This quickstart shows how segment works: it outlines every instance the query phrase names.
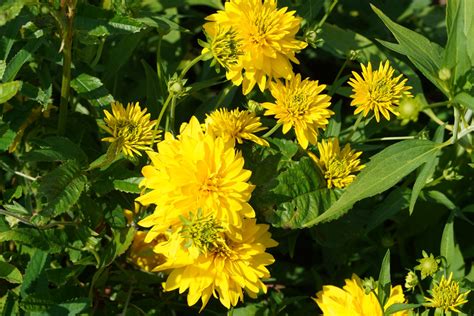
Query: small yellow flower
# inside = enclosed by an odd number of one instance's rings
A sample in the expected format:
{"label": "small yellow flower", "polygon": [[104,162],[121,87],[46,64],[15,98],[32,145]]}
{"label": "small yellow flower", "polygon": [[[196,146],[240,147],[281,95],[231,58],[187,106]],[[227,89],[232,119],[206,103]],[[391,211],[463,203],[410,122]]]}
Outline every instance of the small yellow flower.
{"label": "small yellow flower", "polygon": [[424,297],[428,303],[424,306],[442,309],[446,312],[451,311],[459,313],[460,311],[456,308],[468,302],[467,297],[470,292],[470,290],[464,293],[460,294],[459,283],[453,280],[452,279],[452,274],[451,272],[448,279],[443,275],[439,283],[435,284],[431,291],[432,298]]}
{"label": "small yellow flower", "polygon": [[428,276],[433,276],[439,269],[439,267],[440,259],[436,259],[432,254],[428,255],[424,250],[422,252],[423,258],[416,260],[420,263],[415,268],[415,270],[419,270],[421,273],[421,278],[422,280],[426,278]]}
{"label": "small yellow flower", "polygon": [[262,146],[269,146],[267,141],[253,134],[266,129],[261,123],[259,117],[249,111],[242,111],[235,109],[230,111],[226,109],[219,109],[206,116],[207,117],[205,121],[206,130],[211,132],[215,135],[223,138],[227,140],[231,139],[231,140],[236,141],[240,144],[242,144],[244,139],[252,141]]}
{"label": "small yellow flower", "polygon": [[158,152],[148,152],[152,164],[143,167],[142,171],[144,178],[139,186],[148,189],[146,193],[135,200],[144,205],[156,204],[156,208],[153,214],[138,223],[143,227],[153,227],[146,240],[152,239],[154,232],[158,233],[177,222],[180,216],[186,216],[190,211],[202,209],[205,215],[211,213],[226,226],[233,225],[240,227],[242,215],[249,218],[255,217],[255,212],[248,202],[255,185],[248,183],[252,171],[244,169],[244,160],[240,152],[236,151],[232,142],[203,131],[198,120],[194,116],[188,124],[182,124],[180,134],[176,139],[172,134],[167,133],[164,140],[158,143]]}
{"label": "small yellow flower", "polygon": [[358,159],[362,152],[357,152],[351,148],[349,144],[346,144],[342,150],[340,149],[338,138],[323,140],[318,144],[319,158],[314,154],[308,151],[309,156],[313,159],[316,164],[321,170],[327,182],[327,187],[330,189],[334,187],[337,188],[343,188],[352,183],[356,176],[355,174],[366,166],[360,164],[360,159]]}
{"label": "small yellow flower", "polygon": [[168,240],[155,246],[154,251],[165,256],[166,260],[163,264],[156,267],[153,271],[159,271],[172,270],[163,286],[165,291],[170,291],[178,289],[181,294],[188,289],[187,302],[189,306],[196,304],[200,298],[202,302],[202,310],[208,302],[211,296],[218,298],[222,304],[228,309],[243,300],[243,289],[251,298],[256,298],[259,292],[266,293],[267,289],[261,279],[271,277],[266,267],[274,262],[273,256],[265,252],[266,248],[273,247],[277,245],[268,231],[269,225],[256,224],[255,219],[243,219],[241,229],[234,228],[242,238],[235,238],[234,233],[223,228],[213,216],[195,216],[186,218],[183,228],[167,229]]}
{"label": "small yellow flower", "polygon": [[[325,285],[321,291],[319,291],[313,299],[318,305],[322,311],[324,316],[339,316],[343,315],[360,316],[383,316],[383,312],[390,306],[396,303],[405,303],[405,298],[402,289],[400,285],[391,288],[390,296],[385,305],[383,311],[376,295],[375,290],[366,294],[363,284],[359,277],[353,274],[351,279],[346,279],[345,284],[342,289],[338,287],[330,285]],[[392,314],[398,316],[408,315],[408,311],[403,311]]]}
{"label": "small yellow flower", "polygon": [[393,78],[394,70],[387,60],[384,65],[381,61],[378,70],[372,70],[372,66],[369,61],[367,67],[361,64],[362,70],[362,78],[357,72],[352,72],[353,76],[348,83],[353,89],[351,106],[356,106],[355,114],[362,112],[365,117],[372,110],[378,123],[380,120],[380,113],[388,120],[390,120],[390,112],[397,116],[399,115],[396,107],[403,96],[412,96],[408,91],[413,87],[405,86],[407,79],[401,80],[402,75]]}
{"label": "small yellow flower", "polygon": [[225,9],[207,17],[208,22],[203,27],[210,40],[211,44],[209,49],[219,63],[225,67],[229,65],[228,59],[232,61],[232,67],[227,67],[227,77],[236,85],[242,84],[243,94],[248,94],[257,84],[262,92],[266,88],[267,84],[271,79],[278,78],[290,79],[293,75],[292,66],[290,62],[299,63],[294,55],[308,45],[304,42],[296,39],[295,36],[300,27],[301,19],[294,16],[295,11],[287,11],[287,7],[278,9],[276,0],[231,0],[225,2]]}
{"label": "small yellow flower", "polygon": [[105,110],[104,111],[105,116],[104,121],[106,125],[101,127],[110,134],[113,136],[104,138],[101,141],[112,142],[112,143],[117,142],[119,150],[120,150],[127,156],[133,157],[136,155],[141,156],[140,150],[151,150],[150,146],[154,138],[154,131],[153,129],[156,124],[156,121],[151,121],[146,109],[141,110],[138,102],[134,104],[129,103],[126,108],[119,102],[114,102],[112,105],[112,114]]}
{"label": "small yellow flower", "polygon": [[299,144],[305,149],[311,144],[317,144],[317,135],[318,129],[325,129],[328,123],[328,118],[335,113],[328,109],[330,105],[330,96],[321,93],[325,89],[326,85],[319,85],[318,81],[314,81],[307,79],[301,80],[301,76],[298,74],[291,80],[287,80],[284,84],[280,81],[270,83],[270,92],[275,99],[275,103],[264,102],[262,105],[266,110],[265,115],[274,115],[278,123],[283,125],[283,133],[286,134],[293,126]]}
{"label": "small yellow flower", "polygon": [[154,252],[153,247],[157,245],[157,243],[166,239],[162,238],[157,238],[148,243],[145,242],[145,238],[148,233],[141,231],[136,231],[133,242],[130,248],[130,252],[129,257],[133,263],[142,269],[149,272],[155,267],[163,263],[165,259],[163,255]]}

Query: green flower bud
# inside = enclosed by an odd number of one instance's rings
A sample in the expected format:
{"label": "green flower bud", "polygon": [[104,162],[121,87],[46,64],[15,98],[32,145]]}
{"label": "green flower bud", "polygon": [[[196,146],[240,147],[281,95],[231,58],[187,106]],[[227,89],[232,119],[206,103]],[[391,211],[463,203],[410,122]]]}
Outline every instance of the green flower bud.
{"label": "green flower bud", "polygon": [[405,278],[405,288],[408,290],[412,290],[412,292],[417,285],[418,285],[419,281],[417,276],[416,273],[410,270],[409,271]]}
{"label": "green flower bud", "polygon": [[439,267],[440,259],[435,258],[432,253],[429,255],[423,250],[422,254],[423,258],[416,260],[420,263],[415,268],[415,270],[419,270],[421,273],[421,278],[422,280],[426,278],[428,276],[433,276],[439,269]]}
{"label": "green flower bud", "polygon": [[439,70],[438,75],[439,79],[443,80],[441,81],[446,81],[450,79],[451,77],[451,73],[450,69],[444,67]]}
{"label": "green flower bud", "polygon": [[407,123],[411,121],[416,122],[418,119],[419,112],[421,111],[422,107],[419,97],[413,98],[408,97],[404,96],[400,101],[400,104],[398,110],[399,114],[398,119],[402,119],[402,125],[406,125]]}
{"label": "green flower bud", "polygon": [[260,103],[253,100],[249,100],[246,106],[248,110],[252,112],[257,115],[259,115],[263,114],[264,110],[263,106]]}
{"label": "green flower bud", "polygon": [[362,280],[362,286],[365,291],[365,294],[368,294],[373,291],[377,288],[377,282],[372,278],[374,277],[369,277],[371,278],[364,278],[364,280]]}

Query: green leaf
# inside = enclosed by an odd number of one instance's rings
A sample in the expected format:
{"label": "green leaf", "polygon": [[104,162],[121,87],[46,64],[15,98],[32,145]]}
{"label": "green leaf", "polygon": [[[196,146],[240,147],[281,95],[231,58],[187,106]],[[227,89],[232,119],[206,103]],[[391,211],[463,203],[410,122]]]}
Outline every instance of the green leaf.
{"label": "green leaf", "polygon": [[219,0],[186,0],[184,1],[186,4],[193,5],[204,5],[220,10],[224,9],[224,8],[221,1]]}
{"label": "green leaf", "polygon": [[8,290],[6,295],[2,295],[4,297],[0,298],[0,315],[5,316],[15,316],[20,314],[19,312],[18,295],[13,292],[14,291]]}
{"label": "green leaf", "polygon": [[373,216],[370,217],[366,227],[366,232],[369,232],[381,224],[385,221],[391,218],[395,215],[402,210],[406,209],[409,205],[410,189],[396,188],[390,192],[390,194],[377,206],[376,206],[373,212]]}
{"label": "green leaf", "polygon": [[128,228],[122,229],[114,229],[113,232],[114,236],[112,242],[106,247],[104,254],[100,257],[102,257],[101,268],[109,265],[118,257],[124,253],[130,246],[132,244],[135,233],[135,229],[132,227]]}
{"label": "green leaf", "polygon": [[[441,57],[444,50],[438,45],[430,41],[423,36],[413,31],[394,22],[375,6],[371,5],[372,9],[389,29],[398,41],[400,49],[396,51],[407,56],[417,69],[421,71],[425,76],[427,78],[443,92],[447,93],[443,83],[438,77],[438,72],[441,67],[442,61]],[[389,50],[393,48],[393,46],[388,46]]]}
{"label": "green leaf", "polygon": [[51,172],[40,179],[39,195],[47,198],[47,204],[42,215],[53,217],[68,211],[78,200],[87,182],[87,178],[83,173],[78,163],[73,160],[69,160]]}
{"label": "green leaf", "polygon": [[385,191],[393,186],[404,177],[438,153],[439,149],[438,144],[427,140],[405,140],[392,145],[386,148],[379,153],[373,156],[370,161],[366,166],[359,174],[351,185],[349,185],[343,195],[325,212],[305,225],[307,227],[323,222],[333,220],[343,215],[358,201]]}
{"label": "green leaf", "polygon": [[371,41],[365,37],[351,30],[345,30],[338,27],[338,26],[325,23],[322,28],[321,38],[324,40],[324,44],[322,48],[330,53],[343,59],[346,59],[352,51],[358,51],[357,60],[364,63],[369,61],[382,60],[386,58],[385,54]]}
{"label": "green leaf", "polygon": [[6,280],[11,283],[22,283],[23,279],[22,275],[18,269],[14,266],[9,263],[0,261],[0,278]]}
{"label": "green leaf", "polygon": [[146,61],[142,60],[141,61],[145,71],[146,83],[146,101],[147,107],[152,115],[152,117],[158,117],[158,109],[160,108],[158,100],[163,97],[163,90],[156,71],[152,69]]}
{"label": "green leaf", "polygon": [[112,96],[104,86],[100,79],[90,75],[82,73],[71,81],[71,86],[79,95],[81,97],[89,101],[92,105],[96,107],[103,108],[107,106],[115,100]]}
{"label": "green leaf", "polygon": [[27,62],[32,58],[35,51],[44,43],[44,39],[41,37],[36,39],[30,39],[24,47],[18,51],[18,53],[11,59],[6,68],[2,79],[5,83],[13,80],[23,65]]}
{"label": "green leaf", "polygon": [[342,100],[339,100],[334,106],[332,109],[335,113],[335,115],[330,118],[329,121],[327,128],[325,132],[325,137],[327,138],[334,137],[338,137],[341,129],[341,110]]}
{"label": "green leaf", "polygon": [[414,309],[420,307],[424,305],[422,304],[407,304],[399,303],[395,303],[391,305],[385,310],[384,315],[390,315],[401,311]]}
{"label": "green leaf", "polygon": [[290,163],[287,170],[280,173],[276,179],[278,183],[276,187],[271,190],[274,201],[276,205],[271,221],[274,226],[278,227],[295,229],[296,228],[302,228],[304,224],[313,220],[323,211],[327,209],[337,199],[339,191],[334,190],[330,190],[325,187],[325,182],[316,168],[313,161],[307,157],[303,157],[300,161]]}
{"label": "green leaf", "polygon": [[[439,151],[438,154],[433,156],[422,166],[414,184],[410,200],[409,211],[410,215],[413,213],[414,207],[419,194],[429,178],[432,176],[436,166],[438,165],[439,159],[439,153],[442,151]],[[436,131],[433,141],[440,144],[443,140],[444,134],[444,126],[439,126]]]}
{"label": "green leaf", "polygon": [[457,103],[464,105],[466,107],[472,109],[470,110],[474,110],[474,96],[471,95],[465,92],[460,92],[454,97],[454,101]]}
{"label": "green leaf", "polygon": [[465,265],[464,261],[463,256],[459,247],[455,240],[454,229],[454,223],[452,219],[449,219],[445,226],[442,236],[440,248],[440,252],[441,256],[445,257],[447,261],[446,271],[448,274],[452,272],[454,279],[459,279],[465,276]]}
{"label": "green leaf", "polygon": [[26,2],[27,1],[21,0],[7,0],[2,2],[0,5],[0,26],[4,25],[9,21],[15,18],[20,12],[24,6]]}
{"label": "green leaf", "polygon": [[385,305],[388,300],[390,296],[391,288],[390,263],[390,250],[388,249],[383,259],[379,275],[378,284],[378,296],[381,306],[386,306]]}
{"label": "green leaf", "polygon": [[16,132],[10,129],[8,124],[4,124],[0,123],[0,151],[6,151],[13,142],[16,136]]}
{"label": "green leaf", "polygon": [[13,82],[1,83],[0,84],[0,104],[2,104],[6,102],[16,95],[22,85],[22,81],[11,81]]}
{"label": "green leaf", "polygon": [[113,180],[113,183],[114,189],[124,192],[129,193],[140,194],[141,190],[138,186],[141,181],[144,177],[131,177],[133,178],[123,179],[119,179]]}
{"label": "green leaf", "polygon": [[447,17],[448,39],[446,46],[444,57],[444,64],[443,66],[451,70],[455,86],[455,90],[461,90],[463,89],[470,74],[474,75],[474,45],[471,40],[474,36],[474,7],[471,0],[454,0],[447,3]]}
{"label": "green leaf", "polygon": [[40,147],[38,149],[34,149],[25,154],[22,158],[26,161],[59,161],[63,162],[69,160],[75,160],[80,163],[83,164],[87,163],[87,156],[78,145],[67,138],[63,137],[52,136],[37,141],[33,141]]}
{"label": "green leaf", "polygon": [[21,295],[23,298],[26,294],[34,292],[33,288],[36,283],[40,277],[45,267],[48,257],[48,252],[38,249],[36,249],[31,257],[30,261],[27,266],[25,273],[23,282],[21,286]]}

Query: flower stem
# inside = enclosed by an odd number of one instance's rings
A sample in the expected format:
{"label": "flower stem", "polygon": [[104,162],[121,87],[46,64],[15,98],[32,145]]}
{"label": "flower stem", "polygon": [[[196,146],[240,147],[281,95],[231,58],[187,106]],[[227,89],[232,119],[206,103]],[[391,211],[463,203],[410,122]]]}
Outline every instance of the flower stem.
{"label": "flower stem", "polygon": [[448,101],[445,101],[432,103],[424,107],[425,108],[433,108],[437,107],[446,106],[450,104],[450,103],[449,99]]}
{"label": "flower stem", "polygon": [[350,141],[352,138],[359,125],[363,118],[364,117],[362,113],[360,113],[354,125],[353,126],[351,131],[348,137],[347,136],[347,141]]}
{"label": "flower stem", "polygon": [[325,22],[336,5],[337,5],[338,1],[339,0],[333,0],[333,1],[329,7],[325,14],[318,24],[317,28],[321,28],[322,26]]}
{"label": "flower stem", "polygon": [[280,128],[281,124],[282,123],[278,123],[274,125],[272,129],[270,129],[267,133],[262,136],[263,138],[267,138],[269,137]]}
{"label": "flower stem", "polygon": [[203,59],[204,55],[198,55],[198,56],[193,59],[194,60],[189,61],[183,69],[179,77],[180,80],[182,80],[186,74],[192,67],[193,66],[197,63]]}
{"label": "flower stem", "polygon": [[447,124],[443,121],[438,118],[432,110],[428,108],[428,109],[423,110],[423,113],[430,117],[433,121],[439,125],[444,126],[445,129],[451,131],[453,131],[453,127],[452,126]]}
{"label": "flower stem", "polygon": [[414,139],[417,137],[415,136],[398,136],[394,137],[388,137],[376,138],[360,141],[360,143],[372,142],[381,141],[387,141],[404,140]]}
{"label": "flower stem", "polygon": [[72,58],[72,49],[73,27],[74,16],[75,14],[76,0],[69,0],[65,5],[64,12],[67,18],[67,23],[64,30],[62,34],[63,54],[63,67],[61,91],[59,111],[58,130],[58,135],[64,135],[66,127],[69,97],[70,95],[71,68]]}
{"label": "flower stem", "polygon": [[459,129],[460,123],[460,112],[457,106],[455,104],[454,109],[454,120],[453,131],[452,142],[450,143],[454,144],[456,141],[457,143]]}
{"label": "flower stem", "polygon": [[[169,124],[170,128],[171,131],[174,132],[175,120],[175,111],[177,103],[177,100],[175,96],[173,96],[171,101],[170,116]],[[165,129],[165,132],[169,131],[167,130],[169,129]]]}
{"label": "flower stem", "polygon": [[165,113],[169,103],[173,97],[172,94],[169,94],[163,105],[158,117],[158,118],[154,127],[154,131],[151,144],[150,145],[152,148],[155,141],[156,133],[157,135],[158,128],[160,124],[164,114]]}
{"label": "flower stem", "polygon": [[342,73],[346,67],[350,59],[350,56],[348,55],[345,60],[343,64],[340,68],[334,80],[328,93],[329,96],[333,96],[337,88],[335,86],[340,77]]}

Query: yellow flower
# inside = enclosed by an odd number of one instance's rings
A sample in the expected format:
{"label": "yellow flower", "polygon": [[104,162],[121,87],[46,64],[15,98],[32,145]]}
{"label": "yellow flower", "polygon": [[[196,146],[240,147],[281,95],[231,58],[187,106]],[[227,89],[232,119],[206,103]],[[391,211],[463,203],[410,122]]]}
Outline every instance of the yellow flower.
{"label": "yellow flower", "polygon": [[[211,43],[219,43],[219,49],[214,48],[213,54],[217,60],[226,60],[222,56],[231,56],[232,63],[238,55],[238,60],[232,67],[228,67],[227,77],[236,85],[243,84],[243,93],[248,94],[253,88],[257,84],[262,92],[266,88],[267,84],[271,79],[278,78],[290,79],[293,75],[291,62],[298,63],[295,54],[305,48],[308,44],[295,38],[300,26],[301,18],[294,16],[294,11],[287,12],[287,8],[277,9],[277,0],[230,0],[225,3],[225,9],[207,17],[208,22],[203,27],[208,37],[211,37]],[[215,37],[221,37],[227,33],[227,38],[219,41]],[[230,63],[223,62],[224,67]]]}
{"label": "yellow flower", "polygon": [[240,64],[240,69],[238,64],[241,63],[241,57],[243,54],[241,41],[237,36],[236,31],[230,27],[228,27],[216,25],[216,27],[209,27],[205,33],[209,43],[204,43],[203,46],[202,55],[208,54],[213,59],[210,66],[214,66],[216,63],[227,71],[228,80],[233,80],[231,74],[237,72],[242,68]]}
{"label": "yellow flower", "polygon": [[164,261],[164,256],[153,251],[153,247],[157,245],[160,240],[163,241],[163,238],[159,239],[159,238],[153,240],[149,243],[145,243],[145,238],[147,233],[142,231],[136,231],[133,242],[130,248],[130,252],[129,257],[133,263],[142,269],[149,272],[155,267],[163,263]]}
{"label": "yellow flower", "polygon": [[275,99],[275,103],[264,102],[262,105],[266,110],[265,115],[275,115],[278,123],[283,125],[283,133],[286,134],[293,126],[299,143],[305,150],[309,144],[317,144],[317,132],[319,128],[325,129],[328,122],[328,118],[335,113],[328,109],[330,102],[330,97],[325,94],[320,94],[327,85],[319,85],[318,81],[314,81],[307,79],[301,80],[301,76],[298,74],[291,80],[287,80],[284,84],[280,81],[270,83],[270,92]]}
{"label": "yellow flower", "polygon": [[180,294],[188,290],[187,301],[189,306],[195,305],[200,298],[202,302],[202,310],[208,302],[211,296],[217,297],[226,308],[237,305],[238,301],[243,301],[243,289],[250,297],[255,298],[260,291],[266,293],[266,286],[260,279],[270,277],[269,272],[266,267],[274,262],[273,256],[265,252],[266,248],[273,247],[277,245],[268,231],[268,225],[256,224],[255,219],[243,219],[242,226],[238,231],[242,239],[236,239],[233,233],[224,229],[212,216],[201,217],[195,216],[186,220],[183,229],[168,230],[168,240],[155,246],[154,251],[165,256],[166,260],[162,265],[156,267],[153,271],[159,271],[172,270],[167,279],[163,284],[164,291],[170,291],[178,289]]}
{"label": "yellow flower", "polygon": [[396,106],[399,105],[400,101],[403,96],[412,96],[408,91],[413,87],[405,86],[407,79],[401,80],[402,75],[393,78],[394,70],[390,65],[388,60],[384,64],[381,62],[378,70],[373,71],[370,61],[367,67],[361,64],[362,70],[362,78],[357,72],[352,72],[353,76],[348,83],[353,89],[351,106],[356,106],[355,114],[362,112],[365,117],[370,111],[374,111],[376,121],[380,122],[380,113],[388,120],[390,120],[390,112],[397,116],[399,115]]}
{"label": "yellow flower", "polygon": [[[383,311],[374,291],[366,294],[361,281],[357,275],[353,274],[351,279],[346,279],[344,287],[342,289],[338,287],[329,285],[325,285],[321,291],[319,291],[313,299],[318,305],[322,311],[324,316],[339,316],[343,315],[360,316],[383,316],[383,312],[390,306],[396,303],[405,303],[405,298],[402,289],[400,285],[391,288],[390,296],[385,305]],[[392,314],[398,316],[408,315],[408,311],[403,311]]]}
{"label": "yellow flower", "polygon": [[120,150],[127,156],[131,156],[132,157],[136,155],[141,156],[140,150],[151,150],[150,146],[154,138],[154,131],[153,129],[156,124],[156,121],[151,121],[146,109],[141,110],[138,102],[134,104],[129,103],[126,108],[119,102],[114,102],[112,105],[112,114],[105,110],[104,111],[105,116],[104,121],[106,125],[101,127],[106,131],[113,136],[104,138],[101,141],[112,142],[112,143],[117,142],[118,146],[118,150]]}
{"label": "yellow flower", "polygon": [[261,126],[260,118],[249,111],[242,111],[235,109],[230,111],[226,109],[219,109],[206,116],[205,124],[207,130],[213,133],[217,136],[222,137],[226,140],[230,139],[239,143],[242,144],[244,139],[252,141],[262,146],[269,146],[267,141],[253,134],[267,128]]}
{"label": "yellow flower", "polygon": [[330,189],[334,187],[337,188],[343,188],[352,183],[355,178],[355,173],[363,169],[366,166],[360,164],[360,159],[358,159],[362,152],[357,152],[351,148],[349,144],[346,144],[342,150],[339,145],[339,141],[335,137],[335,139],[322,140],[318,145],[319,154],[319,158],[311,152],[308,152],[309,156],[311,157],[321,170],[327,182],[327,187]]}
{"label": "yellow flower", "polygon": [[467,297],[470,292],[470,290],[464,293],[460,294],[459,283],[453,280],[452,279],[452,271],[447,280],[443,274],[440,282],[434,285],[433,289],[431,291],[432,298],[424,297],[428,302],[425,306],[442,309],[446,312],[451,311],[459,313],[461,312],[456,308],[468,302]]}
{"label": "yellow flower", "polygon": [[241,226],[241,216],[251,218],[255,217],[254,209],[248,203],[254,186],[248,183],[252,172],[243,168],[244,162],[240,152],[235,151],[232,141],[227,141],[210,133],[204,133],[198,120],[194,116],[188,124],[183,124],[181,128],[181,134],[176,138],[169,133],[165,134],[165,139],[158,144],[158,153],[148,152],[152,164],[141,169],[144,176],[140,186],[151,190],[135,200],[144,205],[154,204],[157,206],[153,214],[142,220],[139,224],[145,227],[153,227],[150,232],[160,232],[179,221],[179,216],[185,216],[191,211],[201,209],[205,212],[213,212],[218,220],[228,225]]}

